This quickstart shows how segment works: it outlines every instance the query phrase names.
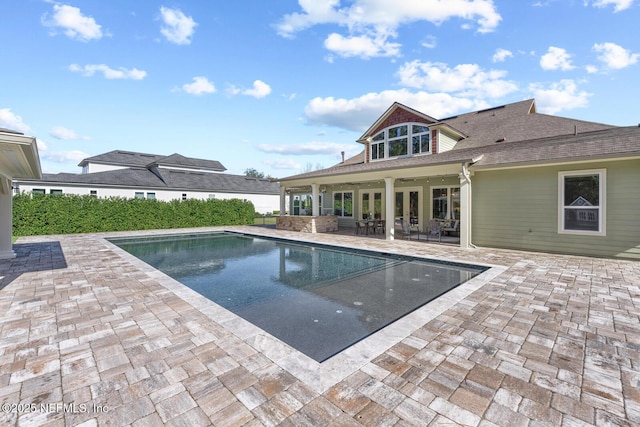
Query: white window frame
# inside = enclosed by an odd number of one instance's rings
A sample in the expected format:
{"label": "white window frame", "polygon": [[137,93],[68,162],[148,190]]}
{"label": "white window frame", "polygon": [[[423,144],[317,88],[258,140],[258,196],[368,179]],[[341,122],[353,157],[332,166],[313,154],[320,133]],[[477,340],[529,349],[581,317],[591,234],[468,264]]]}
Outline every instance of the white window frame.
{"label": "white window frame", "polygon": [[[354,197],[355,199],[355,191],[351,190],[346,190],[342,191],[334,191],[332,197],[332,211],[335,215],[335,194],[341,194],[342,204],[342,209],[341,214],[336,216],[344,218],[353,218],[355,214]],[[344,215],[344,201],[345,197],[343,196],[347,193],[351,194],[352,209],[351,207],[351,215]]]}
{"label": "white window frame", "polygon": [[[606,236],[606,169],[594,169],[590,170],[586,170],[566,171],[558,173],[558,234],[566,234],[592,236]],[[568,208],[564,204],[565,177],[573,177],[588,176],[591,175],[599,175],[599,204],[597,207],[599,214],[598,231],[565,229],[565,209]]]}
{"label": "white window frame", "polygon": [[[432,154],[432,138],[431,131],[428,124],[416,122],[402,122],[404,123],[395,124],[390,126],[375,134],[374,138],[382,133],[385,138],[378,140],[372,140],[369,145],[369,161],[373,162],[382,161],[390,159],[395,159],[401,157],[427,155]],[[428,147],[428,151],[416,153],[413,152],[413,125],[427,127],[428,131],[426,132],[417,133],[416,136],[421,135],[428,135],[429,139]],[[407,154],[390,157],[389,152],[390,142],[405,138],[407,139]],[[389,130],[403,126],[407,126],[407,134],[402,136],[396,137],[389,139]],[[383,156],[375,159],[373,157],[374,148],[378,150],[378,144],[383,144],[384,147]]]}

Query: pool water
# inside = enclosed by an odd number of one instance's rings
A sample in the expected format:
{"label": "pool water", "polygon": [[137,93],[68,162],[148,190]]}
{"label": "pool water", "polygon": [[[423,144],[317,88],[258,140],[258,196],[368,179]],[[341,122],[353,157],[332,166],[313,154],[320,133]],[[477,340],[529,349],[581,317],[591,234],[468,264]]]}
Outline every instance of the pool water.
{"label": "pool water", "polygon": [[320,363],[484,271],[485,267],[456,264],[319,245],[303,244],[285,240],[224,232],[212,234],[167,236],[131,239],[110,239],[113,243],[157,269],[257,326]]}

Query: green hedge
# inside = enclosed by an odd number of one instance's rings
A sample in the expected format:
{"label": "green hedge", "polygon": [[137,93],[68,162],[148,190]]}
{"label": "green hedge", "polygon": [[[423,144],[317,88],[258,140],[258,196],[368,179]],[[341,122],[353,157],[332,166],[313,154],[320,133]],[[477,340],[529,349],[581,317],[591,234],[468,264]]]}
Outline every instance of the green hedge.
{"label": "green hedge", "polygon": [[33,195],[25,193],[13,196],[13,236],[21,236],[101,232],[196,227],[227,225],[253,225],[255,212],[253,204],[249,201],[236,199],[222,200],[216,199],[200,200],[192,199],[183,201],[175,200],[168,202],[144,199],[106,198],[98,198],[90,196],[68,195]]}

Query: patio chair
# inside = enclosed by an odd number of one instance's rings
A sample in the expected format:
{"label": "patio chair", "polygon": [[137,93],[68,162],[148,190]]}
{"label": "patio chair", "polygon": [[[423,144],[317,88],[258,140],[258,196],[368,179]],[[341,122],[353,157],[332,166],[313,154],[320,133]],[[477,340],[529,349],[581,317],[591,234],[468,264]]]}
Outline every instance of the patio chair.
{"label": "patio chair", "polygon": [[427,240],[429,240],[429,237],[433,237],[437,236],[438,237],[438,241],[441,242],[442,232],[442,228],[440,222],[436,220],[433,219],[429,221],[427,232]]}
{"label": "patio chair", "polygon": [[419,230],[417,226],[412,226],[406,221],[397,219],[394,224],[395,234],[399,236],[403,239],[406,238],[410,240],[415,232],[419,241]]}
{"label": "patio chair", "polygon": [[442,227],[441,231],[447,233],[447,234],[452,233],[459,233],[459,231],[460,221],[456,220],[452,221],[451,221],[449,225],[444,227]]}

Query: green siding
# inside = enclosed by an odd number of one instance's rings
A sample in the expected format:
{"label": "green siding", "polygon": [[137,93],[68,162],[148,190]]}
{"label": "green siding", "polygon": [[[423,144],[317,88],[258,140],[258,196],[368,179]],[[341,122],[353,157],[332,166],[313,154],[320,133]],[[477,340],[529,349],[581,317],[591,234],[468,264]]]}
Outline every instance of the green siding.
{"label": "green siding", "polygon": [[[475,245],[594,256],[632,258],[640,259],[640,164],[639,160],[628,160],[577,165],[513,169],[500,171],[479,171],[473,176],[472,241]],[[606,236],[558,234],[558,171],[606,169]]]}

